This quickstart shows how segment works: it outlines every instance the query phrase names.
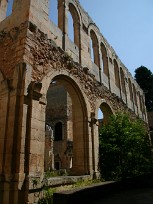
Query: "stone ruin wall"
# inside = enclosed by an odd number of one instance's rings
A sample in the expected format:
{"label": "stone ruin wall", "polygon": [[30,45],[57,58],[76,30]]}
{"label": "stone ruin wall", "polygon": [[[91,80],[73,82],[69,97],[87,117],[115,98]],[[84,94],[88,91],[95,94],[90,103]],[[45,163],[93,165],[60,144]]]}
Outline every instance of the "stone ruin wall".
{"label": "stone ruin wall", "polygon": [[[89,122],[91,119],[91,113],[95,113],[95,117],[98,117],[98,108],[102,102],[108,103],[114,113],[119,111],[129,112],[134,117],[140,117],[147,123],[146,110],[144,104],[144,94],[127,69],[120,60],[115,52],[100,32],[98,28],[89,16],[83,9],[77,0],[58,0],[58,18],[59,20],[58,27],[48,18],[49,8],[49,0],[14,0],[12,14],[5,19],[7,0],[0,0],[0,102],[0,113],[1,117],[0,126],[0,178],[3,183],[1,189],[4,190],[4,195],[0,191],[0,200],[2,197],[5,203],[9,203],[8,199],[14,204],[18,203],[18,198],[22,204],[26,194],[31,203],[37,203],[38,199],[37,190],[42,188],[42,176],[44,172],[44,148],[46,97],[45,92],[48,82],[44,82],[45,76],[48,81],[51,74],[53,76],[63,75],[71,78],[75,82],[74,88],[77,84],[86,102],[87,107],[83,107],[84,112],[87,111],[85,119],[87,124],[88,142],[83,147],[89,146],[88,160],[84,172],[91,174],[98,169],[92,165],[93,155],[97,155],[98,144],[96,136],[94,148],[92,147],[91,134],[91,127]],[[68,36],[68,9],[74,18],[75,35],[75,42],[71,41]],[[90,38],[92,39],[95,57],[93,63],[91,59]],[[36,188],[33,184],[33,179],[37,179],[39,183]],[[98,155],[95,159],[98,164]],[[14,196],[8,196],[9,193]]]}
{"label": "stone ruin wall", "polygon": [[[144,105],[144,96],[142,91],[131,75],[126,67],[122,63],[113,49],[108,43],[88,14],[82,8],[78,1],[70,1],[66,0],[64,4],[62,0],[58,0],[58,28],[49,18],[49,1],[38,1],[37,5],[32,0],[30,8],[28,8],[28,4],[29,0],[21,2],[20,3],[14,0],[13,10],[12,15],[3,20],[0,25],[1,35],[0,34],[1,42],[1,57],[0,59],[1,69],[4,75],[9,79],[13,72],[13,67],[20,62],[29,62],[33,67],[33,79],[40,80],[39,74],[41,76],[46,73],[45,67],[49,66],[48,60],[49,54],[45,56],[44,52],[48,50],[50,45],[48,45],[46,39],[51,39],[55,42],[57,46],[65,50],[68,55],[76,62],[81,63],[81,67],[87,67],[90,73],[94,75],[96,80],[98,81],[106,87],[117,96],[133,111],[145,120],[147,120]],[[74,25],[79,26],[79,32],[77,27],[74,32],[79,33],[80,39],[75,39],[75,43],[70,40],[68,36],[68,12],[70,9],[71,15],[76,19],[76,23],[74,20]],[[90,38],[92,38],[95,49],[95,64],[91,61]],[[33,37],[37,37],[38,31],[39,30],[47,35],[44,40],[44,44],[42,44],[43,39],[38,39],[37,43]],[[27,20],[32,22],[31,29],[35,32],[31,32],[26,33]],[[108,72],[103,70],[102,66],[107,65],[102,62],[107,60]],[[104,45],[106,52],[106,59],[103,58],[103,49],[101,45]],[[27,19],[25,15],[28,10],[29,9],[29,15]],[[118,76],[114,76],[116,71],[120,73]],[[62,20],[65,15],[65,24],[62,24],[63,20]],[[37,52],[35,56],[32,55],[33,52]],[[9,31],[8,36],[4,33]],[[4,40],[3,36],[7,36]],[[40,45],[41,43],[41,48],[39,51]],[[58,65],[53,64],[54,67]],[[2,2],[6,0],[1,0]],[[22,17],[20,14],[22,12]]]}

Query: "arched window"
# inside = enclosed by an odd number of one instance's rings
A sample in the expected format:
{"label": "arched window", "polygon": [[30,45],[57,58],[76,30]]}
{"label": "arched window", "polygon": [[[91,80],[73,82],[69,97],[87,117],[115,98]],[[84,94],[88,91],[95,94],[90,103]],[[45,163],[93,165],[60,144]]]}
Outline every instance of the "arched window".
{"label": "arched window", "polygon": [[77,11],[74,6],[70,3],[69,6],[68,24],[68,35],[73,42],[79,47],[80,47],[80,21],[79,16],[77,12]]}
{"label": "arched window", "polygon": [[100,67],[99,58],[99,51],[98,40],[96,35],[94,31],[92,30],[90,31],[91,43],[91,47],[92,45],[91,50],[91,59],[93,54],[93,62],[99,67]]}
{"label": "arched window", "polygon": [[54,22],[55,25],[58,25],[58,0],[50,0],[49,3],[49,19],[53,22]]}
{"label": "arched window", "polygon": [[73,20],[72,16],[70,12],[68,12],[68,37],[72,40],[70,41],[74,42],[74,27]]}
{"label": "arched window", "polygon": [[130,100],[133,101],[133,97],[132,86],[130,79],[128,79],[129,88],[130,94]]}
{"label": "arched window", "polygon": [[107,52],[104,44],[102,42],[101,44],[101,49],[102,59],[103,65],[102,63],[103,73],[108,77],[109,76],[108,65]]}
{"label": "arched window", "polygon": [[11,15],[12,11],[13,3],[14,0],[0,0],[0,22],[4,20],[4,19],[10,15]]}
{"label": "arched window", "polygon": [[125,83],[125,78],[124,73],[122,69],[123,68],[120,68],[121,82],[122,91],[125,95],[126,94]]}
{"label": "arched window", "polygon": [[116,60],[114,58],[114,70],[115,78],[115,82],[116,86],[120,89],[120,83],[119,70],[118,65]]}
{"label": "arched window", "polygon": [[140,92],[138,92],[138,96],[139,100],[140,111],[142,111],[142,104]]}
{"label": "arched window", "polygon": [[54,135],[54,141],[61,141],[63,138],[63,127],[62,122],[59,122],[55,124]]}
{"label": "arched window", "polygon": [[7,16],[11,15],[12,11],[13,4],[13,0],[8,0],[7,10],[6,15]]}

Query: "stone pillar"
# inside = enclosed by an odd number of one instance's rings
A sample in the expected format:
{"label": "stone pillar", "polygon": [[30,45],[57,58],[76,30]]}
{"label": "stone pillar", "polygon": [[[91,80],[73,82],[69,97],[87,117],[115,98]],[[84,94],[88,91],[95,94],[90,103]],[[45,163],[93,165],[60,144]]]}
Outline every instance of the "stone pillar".
{"label": "stone pillar", "polygon": [[63,50],[66,50],[66,43],[68,36],[68,7],[66,3],[66,0],[59,0],[58,3],[58,27],[62,30],[63,34],[62,46]]}
{"label": "stone pillar", "polygon": [[6,115],[2,118],[5,119],[3,123],[5,130],[3,128],[3,151],[1,155],[2,162],[1,171],[1,175],[2,181],[0,187],[3,190],[1,199],[3,203],[8,203],[15,204],[19,202],[18,200],[20,196],[19,193],[24,189],[22,189],[25,176],[24,171],[24,152],[25,130],[25,125],[24,121],[26,114],[26,106],[24,106],[24,97],[26,70],[26,64],[20,64],[15,67],[14,75],[13,75],[11,80],[8,80],[8,97],[0,98],[3,103],[5,99],[6,104],[4,107],[6,111]]}
{"label": "stone pillar", "polygon": [[95,114],[93,111],[91,114],[91,120],[90,124],[91,128],[92,146],[92,153],[93,169],[93,178],[98,178],[100,173],[99,173],[98,169],[99,157],[99,139],[98,126],[97,122],[98,122],[96,118],[95,119]]}

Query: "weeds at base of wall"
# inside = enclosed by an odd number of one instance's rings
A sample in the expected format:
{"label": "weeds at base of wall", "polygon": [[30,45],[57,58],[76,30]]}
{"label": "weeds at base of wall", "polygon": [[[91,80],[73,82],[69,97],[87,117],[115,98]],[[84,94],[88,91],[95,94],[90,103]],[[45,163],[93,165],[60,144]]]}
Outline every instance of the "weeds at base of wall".
{"label": "weeds at base of wall", "polygon": [[45,190],[44,188],[44,197],[39,200],[38,203],[39,204],[53,204],[53,194],[56,192],[64,191],[69,190],[76,188],[82,188],[80,187],[90,186],[90,185],[102,182],[102,180],[88,180],[84,181],[79,181],[74,184],[70,185],[62,186],[54,188],[48,188],[47,186]]}
{"label": "weeds at base of wall", "polygon": [[50,188],[46,190],[44,190],[44,197],[39,200],[38,203],[39,204],[53,204],[53,193],[57,191],[56,190],[55,188]]}

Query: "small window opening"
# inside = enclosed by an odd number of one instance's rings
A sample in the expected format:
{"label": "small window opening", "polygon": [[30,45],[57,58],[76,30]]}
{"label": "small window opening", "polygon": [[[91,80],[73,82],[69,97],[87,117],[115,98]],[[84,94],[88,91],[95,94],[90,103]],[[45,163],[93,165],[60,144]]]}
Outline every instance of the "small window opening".
{"label": "small window opening", "polygon": [[57,0],[50,0],[49,3],[49,18],[54,24],[58,26],[58,4]]}
{"label": "small window opening", "polygon": [[56,122],[55,129],[54,141],[59,141],[63,139],[63,126],[61,122],[58,122],[57,124]]}
{"label": "small window opening", "polygon": [[94,55],[93,42],[91,38],[90,39],[90,47],[91,59],[94,64]]}
{"label": "small window opening", "polygon": [[54,167],[57,171],[58,170],[60,169],[60,162],[55,162]]}
{"label": "small window opening", "polygon": [[74,29],[73,20],[72,16],[70,12],[68,12],[68,35],[72,42],[74,42]]}
{"label": "small window opening", "polygon": [[6,16],[7,18],[10,14],[11,16],[13,5],[13,0],[8,0],[7,10],[6,12]]}

